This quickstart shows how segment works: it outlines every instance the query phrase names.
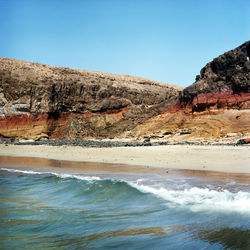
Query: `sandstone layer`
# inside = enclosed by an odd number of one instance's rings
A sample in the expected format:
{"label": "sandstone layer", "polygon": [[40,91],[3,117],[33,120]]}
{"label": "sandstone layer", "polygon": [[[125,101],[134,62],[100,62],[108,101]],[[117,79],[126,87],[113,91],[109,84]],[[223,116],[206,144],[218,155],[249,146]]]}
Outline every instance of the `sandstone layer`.
{"label": "sandstone layer", "polygon": [[250,135],[250,42],[248,41],[237,48],[226,53],[216,58],[205,66],[197,77],[195,83],[184,89],[181,93],[177,103],[167,108],[160,114],[151,118],[131,131],[130,136],[134,136],[138,138],[148,137],[154,139],[168,140],[173,142],[188,141],[209,142],[220,141],[231,142]]}
{"label": "sandstone layer", "polygon": [[32,139],[59,138],[64,139],[103,138],[113,138],[143,122],[149,118],[160,113],[167,107],[175,103],[182,88],[142,78],[122,75],[111,74],[57,67],[5,58],[0,58],[0,137],[5,138]]}
{"label": "sandstone layer", "polygon": [[184,89],[175,86],[137,77],[57,67],[5,58],[0,58],[0,138],[31,139],[102,139],[153,140],[175,142],[204,142],[225,141],[232,142],[244,137],[250,136],[250,40],[237,48],[218,57],[204,67],[192,85]]}

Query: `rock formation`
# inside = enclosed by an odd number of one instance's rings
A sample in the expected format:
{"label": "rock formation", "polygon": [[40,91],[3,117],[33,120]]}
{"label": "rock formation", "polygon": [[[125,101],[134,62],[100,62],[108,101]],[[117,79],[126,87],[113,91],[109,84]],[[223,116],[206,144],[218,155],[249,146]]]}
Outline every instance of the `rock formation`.
{"label": "rock formation", "polygon": [[216,58],[204,67],[196,78],[196,82],[190,86],[184,89],[181,95],[180,102],[185,105],[191,105],[192,111],[197,112],[203,111],[209,109],[248,109],[250,105],[249,99],[250,93],[250,42],[247,42],[237,48],[226,53]]}
{"label": "rock formation", "polygon": [[131,136],[157,138],[157,136],[173,142],[192,141],[204,142],[205,141],[234,141],[242,137],[249,135],[250,131],[250,63],[250,40],[237,48],[226,53],[216,58],[205,66],[197,77],[195,83],[184,89],[180,95],[178,102],[170,107],[160,114],[148,120],[131,131]]}
{"label": "rock formation", "polygon": [[32,139],[51,139],[55,138],[64,139],[114,138],[136,140],[148,140],[153,139],[174,142],[180,142],[187,141],[192,142],[235,141],[244,136],[249,136],[250,120],[250,41],[216,58],[205,66],[197,77],[195,83],[183,90],[179,87],[161,83],[143,78],[56,67],[0,57],[0,137],[5,138]]}
{"label": "rock formation", "polygon": [[103,138],[112,138],[117,136],[123,132],[133,128],[140,123],[153,116],[158,114],[171,104],[175,103],[182,88],[173,86],[142,78],[127,76],[56,67],[40,64],[5,58],[0,58],[0,137],[10,137],[22,139],[35,139],[58,138],[70,139]]}

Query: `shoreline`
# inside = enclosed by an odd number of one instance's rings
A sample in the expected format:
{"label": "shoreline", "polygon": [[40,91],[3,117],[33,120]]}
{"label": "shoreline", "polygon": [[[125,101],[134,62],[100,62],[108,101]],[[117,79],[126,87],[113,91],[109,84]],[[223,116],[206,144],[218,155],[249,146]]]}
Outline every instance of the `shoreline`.
{"label": "shoreline", "polygon": [[231,173],[215,171],[200,170],[182,169],[171,169],[150,167],[121,164],[91,162],[64,161],[62,160],[54,160],[45,158],[31,157],[5,156],[0,156],[0,170],[9,170],[9,169],[21,171],[36,171],[44,173],[49,173],[53,172],[55,173],[70,174],[113,175],[139,175],[140,177],[147,176],[159,175],[163,178],[170,178],[174,176],[195,177],[209,179],[230,179],[235,181],[239,183],[250,184],[250,173]]}
{"label": "shoreline", "polygon": [[249,163],[250,155],[250,147],[221,146],[187,145],[176,145],[133,147],[86,148],[75,146],[67,146],[29,145],[20,145],[0,144],[0,156],[29,157],[41,158],[60,161],[81,162],[87,162],[97,164],[108,164],[123,165],[128,169],[132,166],[147,168],[170,170],[185,170],[212,171],[226,173],[250,174],[250,167]]}

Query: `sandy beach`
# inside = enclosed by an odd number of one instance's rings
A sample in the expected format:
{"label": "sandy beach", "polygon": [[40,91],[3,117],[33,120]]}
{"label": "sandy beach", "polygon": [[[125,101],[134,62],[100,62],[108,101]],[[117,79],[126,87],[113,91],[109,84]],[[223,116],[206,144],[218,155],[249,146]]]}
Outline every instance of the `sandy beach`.
{"label": "sandy beach", "polygon": [[[242,249],[249,245],[248,228],[239,230],[236,226],[248,224],[250,207],[250,182],[249,155],[250,146],[196,146],[176,145],[141,147],[86,148],[77,146],[19,145],[0,145],[0,176],[1,200],[6,211],[1,212],[5,217],[3,227],[9,230],[27,229],[28,233],[38,229],[49,233],[54,231],[54,226],[72,233],[72,237],[62,242],[78,241],[87,242],[88,247],[90,240],[103,242],[108,239],[125,237],[132,238],[132,247],[135,237],[142,237],[143,242],[146,236],[151,240],[161,238],[165,240],[171,235],[181,234],[192,231],[196,233],[199,243],[209,233],[215,237],[227,235],[230,239],[239,237],[240,241],[246,242]],[[79,237],[79,225],[86,236]],[[237,234],[229,235],[225,228],[229,228],[229,233],[235,230]],[[47,236],[38,240],[45,240],[45,245],[49,241]],[[118,229],[113,229],[114,224],[119,225]],[[192,242],[194,236],[193,232],[190,237]],[[174,243],[180,237],[174,237]],[[218,224],[222,228],[218,232]],[[56,233],[55,238],[59,235],[65,235]],[[102,232],[99,228],[107,230]],[[89,225],[93,228],[90,232]]]}
{"label": "sandy beach", "polygon": [[121,168],[121,163],[126,165],[122,167],[129,169],[129,166],[140,166],[144,168],[165,169],[200,170],[224,172],[225,173],[245,173],[250,174],[250,166],[249,162],[250,156],[250,147],[246,146],[241,147],[229,146],[222,146],[174,145],[147,147],[124,147],[102,148],[87,148],[68,146],[53,146],[41,145],[37,146],[25,145],[6,145],[2,144],[0,147],[0,156],[31,157],[41,158],[54,160],[80,162],[110,163],[117,167]]}

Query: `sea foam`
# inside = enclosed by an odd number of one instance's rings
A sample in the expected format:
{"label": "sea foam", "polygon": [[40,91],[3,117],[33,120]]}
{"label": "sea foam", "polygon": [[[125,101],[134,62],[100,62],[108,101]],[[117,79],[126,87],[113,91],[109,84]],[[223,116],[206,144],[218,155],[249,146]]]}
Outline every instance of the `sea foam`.
{"label": "sea foam", "polygon": [[133,187],[145,193],[151,193],[167,201],[167,206],[172,207],[184,207],[189,209],[195,212],[202,211],[208,211],[237,212],[246,213],[250,214],[250,193],[246,192],[240,191],[236,193],[229,192],[228,190],[219,191],[215,190],[211,190],[207,188],[203,188],[191,187],[190,189],[178,190],[169,190],[165,188],[161,187],[161,188],[135,183],[128,183]]}
{"label": "sea foam", "polygon": [[73,178],[81,180],[90,181],[97,180],[101,180],[101,178],[100,177],[92,176],[84,176],[72,174],[61,173],[49,172],[41,172],[33,171],[21,170],[5,168],[0,168],[0,170],[5,170],[5,171],[21,173],[28,174],[38,174],[38,175],[42,174],[46,174],[53,175],[60,178]]}
{"label": "sea foam", "polygon": [[28,174],[46,174],[46,173],[34,171],[28,171],[24,170],[12,169],[4,168],[0,168],[0,170],[2,170],[10,172],[14,172]]}

